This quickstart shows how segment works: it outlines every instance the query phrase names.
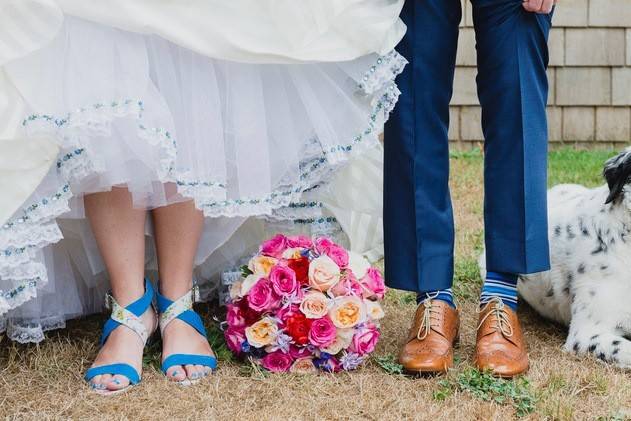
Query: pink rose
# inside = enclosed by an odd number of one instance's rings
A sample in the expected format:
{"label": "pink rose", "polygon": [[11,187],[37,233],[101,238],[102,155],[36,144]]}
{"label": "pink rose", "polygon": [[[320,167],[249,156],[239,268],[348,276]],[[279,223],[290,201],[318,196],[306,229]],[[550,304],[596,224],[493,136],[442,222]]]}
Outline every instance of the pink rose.
{"label": "pink rose", "polygon": [[373,352],[380,337],[380,332],[373,323],[369,323],[355,334],[353,338],[350,346],[349,351],[362,355],[367,354]]}
{"label": "pink rose", "polygon": [[383,278],[381,274],[378,270],[374,268],[370,268],[360,282],[364,290],[364,297],[367,298],[374,296],[382,300],[386,290],[385,285]]}
{"label": "pink rose", "polygon": [[286,354],[281,351],[276,351],[266,355],[266,356],[262,358],[261,363],[264,368],[272,372],[287,372],[293,363],[293,358],[288,354]]}
{"label": "pink rose", "polygon": [[299,347],[295,345],[291,344],[289,350],[289,354],[292,358],[297,359],[312,357],[312,354],[307,347]]}
{"label": "pink rose", "polygon": [[292,248],[304,248],[308,249],[313,247],[313,243],[311,239],[309,237],[298,235],[300,236],[295,236],[287,237],[287,245]]}
{"label": "pink rose", "polygon": [[321,254],[324,254],[330,257],[339,267],[343,269],[347,267],[349,263],[349,256],[347,251],[343,248],[333,242],[329,238],[321,237],[316,240],[315,245],[316,250]]}
{"label": "pink rose", "polygon": [[274,292],[271,282],[267,278],[262,278],[254,284],[250,290],[247,299],[249,304],[252,309],[258,312],[270,311],[279,305],[279,298]]}
{"label": "pink rose", "polygon": [[271,239],[264,242],[261,246],[260,252],[265,255],[277,258],[281,258],[284,251],[287,247],[287,238],[283,235],[279,234]]}
{"label": "pink rose", "polygon": [[235,355],[241,355],[242,351],[242,345],[245,341],[245,329],[242,327],[233,327],[231,326],[225,330],[224,334],[227,346]]}
{"label": "pink rose", "polygon": [[226,318],[227,322],[230,327],[246,327],[246,322],[245,318],[240,309],[239,306],[232,304],[227,304],[227,311]]}
{"label": "pink rose", "polygon": [[300,310],[298,305],[296,304],[292,304],[285,307],[283,307],[276,311],[275,316],[280,320],[282,325],[289,317],[290,317],[300,313]]}
{"label": "pink rose", "polygon": [[316,319],[312,322],[308,337],[309,337],[309,342],[313,345],[320,348],[321,347],[323,348],[328,346],[334,342],[337,336],[337,332],[335,327],[332,322],[328,317],[322,317],[324,318]]}
{"label": "pink rose", "polygon": [[287,266],[280,265],[276,265],[271,270],[269,278],[275,293],[280,296],[289,296],[296,293],[299,289],[300,285],[297,280],[295,272]]}
{"label": "pink rose", "polygon": [[344,278],[330,290],[333,295],[337,297],[342,296],[354,295],[360,297],[363,295],[363,289],[359,282],[355,278],[353,274],[349,272],[347,272]]}

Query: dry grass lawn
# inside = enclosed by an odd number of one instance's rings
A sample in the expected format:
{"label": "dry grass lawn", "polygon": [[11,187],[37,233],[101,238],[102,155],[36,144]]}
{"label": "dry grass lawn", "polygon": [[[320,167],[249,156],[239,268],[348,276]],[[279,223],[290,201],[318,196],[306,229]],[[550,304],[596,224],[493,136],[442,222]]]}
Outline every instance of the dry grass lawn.
{"label": "dry grass lawn", "polygon": [[[482,243],[481,156],[476,152],[455,154],[452,159],[454,197],[458,225],[457,268],[456,290],[463,312],[463,324],[461,344],[457,351],[457,367],[445,378],[413,378],[398,374],[393,359],[404,338],[415,307],[411,294],[391,290],[388,297],[382,338],[374,359],[364,368],[352,374],[306,376],[268,375],[241,363],[230,360],[225,353],[218,373],[195,388],[180,388],[168,383],[154,367],[155,357],[149,354],[142,384],[125,395],[109,398],[96,397],[82,381],[82,375],[95,355],[102,316],[70,322],[67,329],[49,334],[48,340],[38,346],[19,346],[0,338],[0,418],[17,419],[231,419],[239,420],[296,419],[505,419],[523,416],[527,419],[631,419],[631,373],[609,367],[590,359],[578,359],[561,351],[566,329],[544,321],[525,305],[519,308],[530,349],[532,369],[519,381],[497,381],[471,369],[470,359],[474,344],[475,304],[480,283],[475,262]],[[551,163],[551,183],[577,181],[593,185],[600,182],[599,171],[606,152],[579,152],[563,151],[553,153]]]}

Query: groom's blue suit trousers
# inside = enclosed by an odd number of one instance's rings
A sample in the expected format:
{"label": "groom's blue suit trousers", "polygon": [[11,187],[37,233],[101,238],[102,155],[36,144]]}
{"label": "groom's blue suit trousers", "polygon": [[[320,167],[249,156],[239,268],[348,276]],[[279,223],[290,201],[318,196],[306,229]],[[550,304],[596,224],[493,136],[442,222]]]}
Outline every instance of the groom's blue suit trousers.
{"label": "groom's blue suit trousers", "polygon": [[[547,236],[547,131],[546,108],[548,89],[546,70],[548,59],[547,41],[552,16],[525,12],[521,0],[472,0],[478,66],[477,87],[481,107],[485,157],[484,174],[484,213],[487,268],[496,272],[533,273],[549,269],[549,248]],[[460,0],[407,0],[402,13],[408,32],[397,49],[410,63],[397,80],[402,93],[397,106],[386,126],[385,137],[384,216],[386,280],[391,287],[414,291],[428,291],[452,287],[454,271],[454,223],[449,184],[449,150],[448,146],[449,104],[452,94],[461,8]]]}

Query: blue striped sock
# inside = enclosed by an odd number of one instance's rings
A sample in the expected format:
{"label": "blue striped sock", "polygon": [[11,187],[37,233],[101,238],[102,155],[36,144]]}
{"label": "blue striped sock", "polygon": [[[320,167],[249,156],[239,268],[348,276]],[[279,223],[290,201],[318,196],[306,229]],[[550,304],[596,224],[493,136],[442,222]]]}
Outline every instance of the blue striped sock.
{"label": "blue striped sock", "polygon": [[417,293],[417,304],[421,304],[423,302],[428,299],[440,300],[448,303],[451,307],[456,308],[456,305],[453,298],[452,288],[448,288],[450,289],[436,290],[421,292]]}
{"label": "blue striped sock", "polygon": [[480,300],[480,305],[483,306],[489,302],[492,298],[500,298],[504,304],[515,310],[517,309],[518,298],[517,289],[517,275],[506,273],[488,271],[486,277],[482,290]]}

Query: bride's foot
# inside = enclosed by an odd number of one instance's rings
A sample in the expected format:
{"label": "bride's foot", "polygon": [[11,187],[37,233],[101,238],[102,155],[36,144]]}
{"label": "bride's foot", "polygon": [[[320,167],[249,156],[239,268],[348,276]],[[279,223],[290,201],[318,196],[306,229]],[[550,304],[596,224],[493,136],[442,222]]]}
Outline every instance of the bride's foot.
{"label": "bride's foot", "polygon": [[[125,326],[118,326],[109,336],[97,355],[92,367],[98,367],[113,364],[117,364],[122,363],[131,365],[138,373],[141,373],[143,356],[144,345],[137,334],[133,331]],[[103,374],[96,376],[90,380],[90,384],[94,389],[102,391],[114,391],[121,390],[129,386],[130,381],[126,376],[120,375]],[[157,326],[157,317],[154,310],[150,307],[141,317],[142,322],[149,332],[154,332]]]}
{"label": "bride's foot", "polygon": [[[189,354],[209,356],[215,356],[206,338],[191,326],[179,319],[174,319],[163,330],[162,334],[163,350],[162,348],[163,361],[169,356],[177,354]],[[166,375],[170,380],[180,382],[186,380],[197,380],[211,374],[213,370],[208,366],[188,364],[184,366],[180,365],[176,365],[171,367],[166,371]]]}

